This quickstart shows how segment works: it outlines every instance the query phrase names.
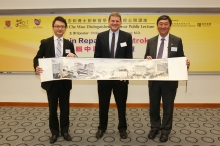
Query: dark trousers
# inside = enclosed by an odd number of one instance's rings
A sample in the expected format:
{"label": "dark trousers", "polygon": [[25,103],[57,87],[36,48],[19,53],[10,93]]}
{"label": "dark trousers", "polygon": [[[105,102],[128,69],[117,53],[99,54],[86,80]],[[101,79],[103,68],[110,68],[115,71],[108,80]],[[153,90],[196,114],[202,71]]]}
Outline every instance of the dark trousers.
{"label": "dark trousers", "polygon": [[123,81],[114,80],[111,80],[107,81],[99,81],[98,84],[99,105],[99,125],[98,129],[100,129],[104,131],[107,129],[108,118],[108,114],[110,101],[112,90],[114,95],[116,104],[117,104],[118,113],[118,117],[119,121],[118,128],[119,131],[128,129],[127,128],[126,117],[126,105],[128,90],[128,83]]}
{"label": "dark trousers", "polygon": [[[169,85],[169,81],[154,81],[150,87],[149,88],[150,106],[150,114],[151,130],[161,130],[161,132],[165,134],[169,134],[172,128],[173,115],[174,101],[177,89],[171,89]],[[163,108],[163,118],[161,123],[160,110],[160,104],[161,98],[162,96]]]}
{"label": "dark trousers", "polygon": [[[48,101],[49,107],[49,126],[52,134],[59,134],[59,129],[61,129],[61,133],[68,133],[69,129],[69,102],[70,90],[65,89],[65,85],[63,81],[53,81],[53,82],[50,88],[47,92]],[[59,103],[60,111],[60,125],[59,122],[57,112],[58,103]]]}

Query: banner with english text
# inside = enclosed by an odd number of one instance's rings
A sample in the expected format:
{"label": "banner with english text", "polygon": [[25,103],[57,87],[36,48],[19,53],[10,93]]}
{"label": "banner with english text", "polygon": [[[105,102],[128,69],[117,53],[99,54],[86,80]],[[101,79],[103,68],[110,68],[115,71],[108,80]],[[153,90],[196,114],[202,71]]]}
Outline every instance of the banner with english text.
{"label": "banner with english text", "polygon": [[[53,36],[52,21],[56,16],[35,15],[27,16],[0,16],[0,72],[8,72],[6,71],[17,72],[34,71],[33,64],[33,59],[39,49],[40,41],[43,39]],[[191,63],[189,71],[192,72],[220,72],[220,56],[219,58],[220,51],[218,43],[220,39],[220,15],[169,15],[173,21],[170,32],[172,34],[182,38],[185,56],[190,59]],[[88,15],[62,15],[67,21],[68,27],[64,36],[67,39],[74,43],[75,51],[78,57],[83,58],[93,58],[96,38],[97,34],[108,29],[108,18],[109,14],[103,15]],[[160,15],[140,14],[122,14],[122,24],[121,29],[132,34],[133,42],[133,57],[136,59],[143,59],[146,49],[148,39],[158,34],[156,22]]]}

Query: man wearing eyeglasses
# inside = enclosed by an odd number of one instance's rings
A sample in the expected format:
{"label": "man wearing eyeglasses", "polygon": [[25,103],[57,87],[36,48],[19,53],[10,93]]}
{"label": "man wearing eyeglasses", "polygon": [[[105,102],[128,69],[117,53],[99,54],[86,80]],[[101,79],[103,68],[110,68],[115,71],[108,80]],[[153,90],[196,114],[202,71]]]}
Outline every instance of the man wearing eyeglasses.
{"label": "man wearing eyeglasses", "polygon": [[[49,109],[49,125],[52,135],[50,138],[50,143],[55,143],[57,140],[58,135],[59,137],[59,131],[61,131],[61,135],[63,136],[65,140],[70,141],[71,137],[68,132],[69,132],[69,105],[70,91],[72,88],[72,84],[71,80],[56,80],[52,81],[42,82],[41,87],[46,90],[47,94]],[[67,23],[65,19],[59,16],[54,19],[52,23],[52,27],[54,32],[54,36],[51,37],[46,39],[41,40],[41,43],[38,51],[36,56],[34,58],[34,68],[37,74],[39,74],[43,72],[43,68],[40,67],[38,62],[38,58],[42,58],[65,57],[74,57],[76,56],[73,43],[72,43],[66,39],[63,38],[63,34],[65,33],[67,27]],[[60,112],[60,122],[58,119],[57,110],[58,104],[59,102]]]}

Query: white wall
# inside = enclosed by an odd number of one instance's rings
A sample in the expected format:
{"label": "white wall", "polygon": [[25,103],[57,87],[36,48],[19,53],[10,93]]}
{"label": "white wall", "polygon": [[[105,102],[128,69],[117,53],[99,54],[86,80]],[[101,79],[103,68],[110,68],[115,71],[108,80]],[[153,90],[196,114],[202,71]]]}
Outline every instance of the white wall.
{"label": "white wall", "polygon": [[[45,92],[40,86],[40,81],[39,76],[32,73],[17,73],[7,74],[3,73],[5,74],[0,74],[0,102],[40,102],[47,103],[47,97]],[[220,75],[196,75],[190,74],[186,93],[186,81],[180,81],[175,102],[178,103],[220,103]],[[96,81],[88,81],[73,81],[73,88],[71,91],[71,98],[70,103],[98,103],[97,86]],[[148,88],[147,81],[130,81],[128,99],[127,103],[149,103],[148,94]],[[114,103],[114,97],[110,101]]]}

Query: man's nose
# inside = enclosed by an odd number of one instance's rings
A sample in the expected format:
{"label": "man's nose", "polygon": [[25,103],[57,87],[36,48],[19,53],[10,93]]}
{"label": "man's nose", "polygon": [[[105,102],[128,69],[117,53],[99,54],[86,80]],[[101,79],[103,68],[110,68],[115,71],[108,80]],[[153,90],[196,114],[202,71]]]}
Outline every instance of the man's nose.
{"label": "man's nose", "polygon": [[162,25],[163,28],[167,27],[165,26],[167,25]]}

